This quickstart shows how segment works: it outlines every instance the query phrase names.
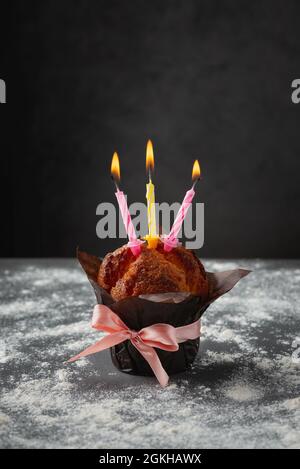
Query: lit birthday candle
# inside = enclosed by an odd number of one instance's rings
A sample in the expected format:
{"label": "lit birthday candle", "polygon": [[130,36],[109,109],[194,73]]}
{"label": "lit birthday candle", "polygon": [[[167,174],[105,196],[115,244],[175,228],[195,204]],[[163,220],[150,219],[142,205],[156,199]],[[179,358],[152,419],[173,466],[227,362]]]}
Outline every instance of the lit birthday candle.
{"label": "lit birthday candle", "polygon": [[146,187],[147,210],[148,226],[148,235],[144,237],[147,241],[149,248],[154,249],[156,248],[159,238],[157,234],[156,227],[155,199],[155,188],[152,182],[152,173],[154,169],[154,159],[153,148],[151,140],[148,140],[147,144],[146,153],[146,170],[149,176],[149,181]]}
{"label": "lit birthday candle", "polygon": [[111,173],[116,189],[116,193],[115,193],[118,203],[122,218],[127,234],[129,240],[128,245],[135,256],[139,255],[141,251],[141,246],[140,246],[143,242],[137,238],[135,230],[132,222],[127,203],[125,195],[119,188],[120,176],[120,168],[119,159],[117,153],[115,152],[112,158],[111,169]]}
{"label": "lit birthday candle", "polygon": [[200,167],[198,160],[195,160],[193,167],[192,174],[192,178],[193,184],[190,190],[187,191],[181,206],[177,214],[176,218],[168,236],[162,237],[162,240],[164,244],[164,250],[168,252],[172,250],[173,248],[177,246],[178,242],[178,235],[182,226],[184,220],[194,197],[195,193],[194,188],[200,177],[201,172]]}

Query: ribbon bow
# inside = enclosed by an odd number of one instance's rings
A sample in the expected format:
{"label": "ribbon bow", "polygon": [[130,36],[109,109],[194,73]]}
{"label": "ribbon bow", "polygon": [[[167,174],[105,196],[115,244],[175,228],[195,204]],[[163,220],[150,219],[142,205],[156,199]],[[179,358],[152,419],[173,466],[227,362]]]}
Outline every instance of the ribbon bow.
{"label": "ribbon bow", "polygon": [[128,340],[134,345],[148,363],[160,384],[164,387],[168,384],[169,378],[161,363],[159,358],[154,348],[159,348],[171,352],[176,352],[179,348],[178,344],[190,339],[197,339],[200,335],[200,320],[185,326],[175,328],[172,325],[161,323],[156,324],[143,328],[139,331],[132,330],[107,306],[98,304],[94,308],[91,326],[98,330],[107,332],[108,334],[92,345],[77,355],[68,360],[70,363],[84,357],[99,352]]}

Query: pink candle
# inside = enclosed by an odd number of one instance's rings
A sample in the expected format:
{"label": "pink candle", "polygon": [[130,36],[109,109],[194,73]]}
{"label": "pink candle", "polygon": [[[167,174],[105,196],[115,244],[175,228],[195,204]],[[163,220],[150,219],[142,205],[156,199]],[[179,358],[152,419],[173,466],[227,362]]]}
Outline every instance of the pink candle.
{"label": "pink candle", "polygon": [[172,250],[173,248],[177,246],[178,242],[178,235],[180,230],[189,208],[192,202],[195,192],[192,187],[189,191],[187,191],[181,206],[178,212],[175,220],[171,230],[167,237],[163,238],[164,246],[164,250],[168,252]]}
{"label": "pink candle", "polygon": [[115,194],[117,199],[123,222],[129,239],[128,246],[136,257],[140,254],[142,241],[137,238],[135,230],[132,222],[127,203],[126,198],[123,192],[119,188],[117,183],[120,179],[120,168],[119,159],[117,153],[115,152],[112,159],[111,168],[111,172],[117,191]]}
{"label": "pink candle", "polygon": [[191,204],[195,194],[194,188],[200,176],[200,166],[198,160],[196,160],[193,165],[192,178],[194,181],[192,188],[186,192],[186,193],[181,206],[178,212],[170,233],[166,236],[162,238],[164,245],[164,250],[169,253],[173,248],[177,246],[178,242],[178,235],[189,208]]}
{"label": "pink candle", "polygon": [[117,192],[115,193],[123,221],[129,240],[128,245],[133,253],[136,257],[140,254],[142,241],[137,238],[135,230],[132,221],[129,211],[126,199],[124,193],[117,188]]}

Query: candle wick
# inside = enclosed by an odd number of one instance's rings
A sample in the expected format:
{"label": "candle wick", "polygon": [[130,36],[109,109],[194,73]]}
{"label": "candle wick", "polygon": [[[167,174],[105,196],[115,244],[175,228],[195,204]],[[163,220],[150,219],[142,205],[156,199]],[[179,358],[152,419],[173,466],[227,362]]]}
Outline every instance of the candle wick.
{"label": "candle wick", "polygon": [[194,183],[193,181],[192,189],[194,190],[195,187],[197,183],[200,179],[200,177],[196,178],[198,179],[195,179]]}
{"label": "candle wick", "polygon": [[119,189],[120,190],[118,185],[114,177],[113,176],[112,174],[111,177],[111,178],[114,183],[115,187],[118,193]]}

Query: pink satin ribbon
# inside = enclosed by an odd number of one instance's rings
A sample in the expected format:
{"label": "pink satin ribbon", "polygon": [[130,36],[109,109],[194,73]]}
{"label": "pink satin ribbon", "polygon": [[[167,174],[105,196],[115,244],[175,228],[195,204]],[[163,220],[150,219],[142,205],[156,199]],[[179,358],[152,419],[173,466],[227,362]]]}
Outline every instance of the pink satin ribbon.
{"label": "pink satin ribbon", "polygon": [[200,335],[200,319],[194,322],[185,326],[175,328],[172,325],[160,323],[146,327],[137,332],[128,328],[127,326],[111,309],[104,305],[96,305],[94,308],[91,326],[97,330],[109,333],[97,342],[77,355],[67,361],[72,362],[89,355],[99,352],[128,340],[133,344],[149,364],[161,386],[165,387],[168,383],[169,377],[164,369],[154,348],[159,348],[171,352],[176,352],[179,348],[178,344],[186,341],[190,339],[197,339]]}

